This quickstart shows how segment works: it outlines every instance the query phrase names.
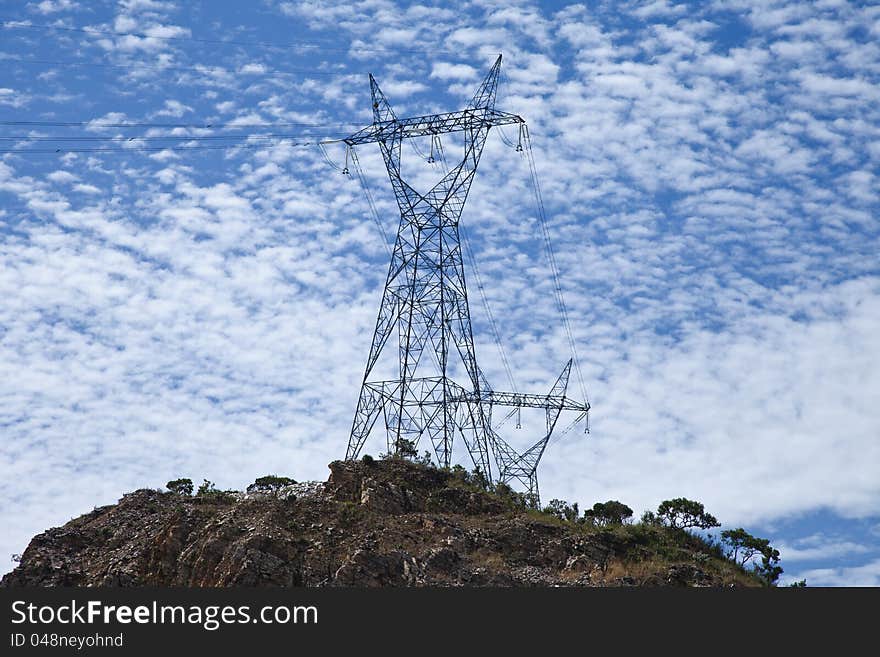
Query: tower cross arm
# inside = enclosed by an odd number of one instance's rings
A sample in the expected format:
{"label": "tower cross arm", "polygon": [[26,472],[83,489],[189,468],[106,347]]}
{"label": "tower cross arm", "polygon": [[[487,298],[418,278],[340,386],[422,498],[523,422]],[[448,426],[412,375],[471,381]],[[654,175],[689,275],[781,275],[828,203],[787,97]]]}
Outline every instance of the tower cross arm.
{"label": "tower cross arm", "polygon": [[498,406],[530,408],[547,408],[585,412],[590,410],[590,404],[586,402],[579,402],[562,395],[547,395],[494,391],[482,391],[478,393],[468,392],[464,393],[468,401],[486,403]]}
{"label": "tower cross arm", "polygon": [[473,108],[453,112],[376,122],[341,140],[350,146],[379,142],[383,142],[392,139],[402,139],[455,132],[476,128],[525,123],[524,119],[518,115],[488,108],[472,109]]}

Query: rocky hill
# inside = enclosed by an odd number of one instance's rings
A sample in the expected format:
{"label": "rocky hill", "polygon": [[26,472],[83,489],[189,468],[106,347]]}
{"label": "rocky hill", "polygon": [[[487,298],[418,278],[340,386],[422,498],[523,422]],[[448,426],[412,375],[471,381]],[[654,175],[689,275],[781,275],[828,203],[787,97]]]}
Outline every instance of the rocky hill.
{"label": "rocky hill", "polygon": [[655,525],[629,524],[600,527],[568,521],[517,505],[516,498],[485,491],[466,476],[398,459],[334,462],[327,483],[291,484],[268,490],[241,493],[207,490],[194,496],[146,489],[127,494],[116,504],[102,507],[33,538],[16,569],[2,578],[2,586],[590,586],[758,586],[759,579],[723,557],[717,548],[684,531]]}

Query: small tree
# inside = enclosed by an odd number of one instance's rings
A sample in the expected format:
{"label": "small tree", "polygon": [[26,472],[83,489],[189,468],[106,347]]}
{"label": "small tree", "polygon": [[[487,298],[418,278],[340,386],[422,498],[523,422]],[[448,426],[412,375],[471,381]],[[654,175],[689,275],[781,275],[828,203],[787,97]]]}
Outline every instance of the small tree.
{"label": "small tree", "polygon": [[767,586],[774,586],[783,570],[778,564],[780,557],[780,553],[770,545],[769,540],[753,536],[741,528],[726,530],[721,533],[721,541],[730,547],[726,556],[743,567],[757,556],[761,554],[761,563],[753,563],[753,569],[764,581]]}
{"label": "small tree", "polygon": [[489,490],[489,480],[480,467],[476,465],[474,469],[471,473],[469,479],[470,483],[483,490]]}
{"label": "small tree", "polygon": [[389,453],[380,455],[381,459],[398,458],[411,460],[415,461],[419,459],[415,441],[399,436],[398,436],[392,445],[393,449]]}
{"label": "small tree", "polygon": [[579,516],[578,503],[570,504],[563,500],[553,498],[543,510],[546,513],[554,516],[562,520],[571,521],[576,521]]}
{"label": "small tree", "polygon": [[253,484],[247,487],[247,492],[266,492],[277,496],[282,487],[296,483],[296,481],[287,477],[281,477],[274,475],[268,475],[256,479]]}
{"label": "small tree", "polygon": [[450,470],[450,472],[453,478],[463,483],[470,483],[470,475],[466,469],[459,464],[454,464]]}
{"label": "small tree", "polygon": [[762,578],[767,586],[775,586],[780,575],[784,572],[782,567],[778,565],[780,557],[780,552],[768,545],[766,549],[762,552],[762,558],[761,563],[756,565],[754,569],[757,574]]}
{"label": "small tree", "polygon": [[198,489],[196,495],[199,502],[221,503],[225,504],[235,502],[235,491],[217,489],[212,481],[205,479]]}
{"label": "small tree", "polygon": [[763,553],[769,546],[769,540],[758,538],[751,535],[742,528],[738,528],[733,530],[725,530],[721,532],[721,537],[722,543],[728,545],[727,557],[739,565],[744,566],[758,555]]}
{"label": "small tree", "polygon": [[658,508],[657,516],[670,527],[676,529],[696,528],[705,529],[721,526],[715,517],[706,512],[702,503],[684,498],[675,498],[675,499],[663,501]]}
{"label": "small tree", "polygon": [[584,520],[601,527],[613,525],[621,525],[633,516],[633,511],[630,507],[616,500],[610,500],[603,503],[595,503],[592,508],[584,511]]}
{"label": "small tree", "polygon": [[523,500],[524,504],[527,509],[538,510],[540,507],[538,494],[532,492],[528,493],[522,493]]}
{"label": "small tree", "polygon": [[218,492],[213,482],[206,479],[205,478],[197,491],[197,495],[204,496],[214,494]]}
{"label": "small tree", "polygon": [[414,441],[399,436],[395,442],[395,456],[412,460],[416,460],[418,457],[418,452]]}
{"label": "small tree", "polygon": [[495,495],[502,499],[508,507],[517,508],[525,508],[527,505],[527,501],[524,495],[512,489],[512,487],[505,483],[501,482],[495,484],[493,491]]}
{"label": "small tree", "polygon": [[166,483],[166,488],[173,493],[180,495],[188,496],[192,495],[193,489],[193,483],[191,479],[187,478],[179,478],[181,479],[172,480]]}

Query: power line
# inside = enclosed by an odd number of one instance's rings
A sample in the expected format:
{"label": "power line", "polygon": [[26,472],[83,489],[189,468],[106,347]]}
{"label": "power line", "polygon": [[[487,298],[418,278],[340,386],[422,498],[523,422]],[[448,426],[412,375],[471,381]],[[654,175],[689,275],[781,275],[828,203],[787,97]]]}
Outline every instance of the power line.
{"label": "power line", "polygon": [[344,128],[363,125],[362,123],[354,122],[331,124],[296,122],[251,123],[223,122],[181,123],[120,122],[106,123],[99,119],[93,119],[89,121],[71,121],[65,122],[14,120],[0,120],[0,125],[11,126],[58,127],[130,128],[182,128],[205,129],[297,127],[317,128],[327,127]]}
{"label": "power line", "polygon": [[556,432],[548,442],[548,446],[557,444],[577,425],[583,420],[585,420],[585,425],[586,433],[589,433],[589,411],[581,412],[575,417],[573,421],[562,430]]}
{"label": "power line", "polygon": [[[80,153],[123,153],[146,152],[211,150],[224,150],[262,148],[278,144],[284,144],[284,140],[277,139],[275,140],[266,140],[258,144],[249,143],[241,144],[210,145],[170,146],[118,148],[107,147],[87,148],[59,148],[55,149],[49,148],[25,149],[0,149],[0,153],[15,154],[57,154]],[[318,145],[318,140],[308,142],[291,142],[285,145],[293,147],[314,146]]]}
{"label": "power line", "polygon": [[535,204],[546,252],[550,266],[555,298],[562,318],[563,324],[572,354],[576,374],[583,398],[587,399],[586,388],[582,374],[578,355],[561,286],[561,278],[550,236],[545,208],[538,178],[529,131],[526,127],[522,127],[522,134],[529,167]]}
{"label": "power line", "polygon": [[200,136],[196,135],[140,136],[118,136],[110,137],[88,136],[0,136],[0,141],[39,142],[135,142],[158,141],[230,141],[256,139],[296,139],[308,137],[317,137],[324,138],[330,133],[320,134],[311,133],[287,134],[267,133],[265,134],[230,135],[212,135]]}
{"label": "power line", "polygon": [[[389,256],[393,256],[393,247],[388,237],[383,225],[373,197],[367,184],[365,176],[359,162],[355,149],[352,147],[347,147],[347,153],[350,157],[351,162],[354,168],[361,187],[363,191],[373,220],[379,231],[382,241],[384,247]],[[322,153],[326,154],[321,145]],[[346,168],[341,171],[347,173]]]}
{"label": "power line", "polygon": [[499,351],[504,371],[513,392],[517,391],[517,387],[508,356],[505,350],[497,322],[491,308],[479,270],[465,230],[463,225],[459,225],[459,230],[466,258],[469,260],[468,264],[473,272],[479,295],[484,308],[495,343]]}

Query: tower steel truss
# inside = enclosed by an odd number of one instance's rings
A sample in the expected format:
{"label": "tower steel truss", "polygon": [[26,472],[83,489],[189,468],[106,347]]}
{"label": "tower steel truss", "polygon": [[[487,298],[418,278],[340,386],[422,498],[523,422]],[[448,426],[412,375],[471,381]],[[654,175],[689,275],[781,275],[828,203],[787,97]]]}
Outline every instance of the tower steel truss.
{"label": "tower steel truss", "polygon": [[[493,391],[477,364],[467,295],[459,222],[490,128],[525,123],[520,116],[494,109],[501,62],[500,55],[467,107],[461,111],[399,119],[373,77],[369,75],[374,122],[343,140],[349,147],[378,143],[400,211],[400,220],[346,453],[346,459],[357,459],[380,414],[384,420],[388,453],[397,453],[404,440],[416,445],[427,436],[440,467],[450,467],[455,436],[462,438],[473,461],[490,481],[519,482],[537,499],[537,467],[562,411],[589,412],[590,404],[569,399],[566,394],[572,363],[570,359],[547,395]],[[464,133],[464,158],[425,194],[416,191],[401,175],[401,146],[405,139],[426,136],[435,137],[452,132]],[[493,407],[537,408],[546,410],[546,430],[532,446],[520,454],[491,428]],[[399,364],[398,379],[373,381],[371,375],[382,351],[396,338]],[[459,359],[468,380],[462,384],[451,379],[452,359]]]}

